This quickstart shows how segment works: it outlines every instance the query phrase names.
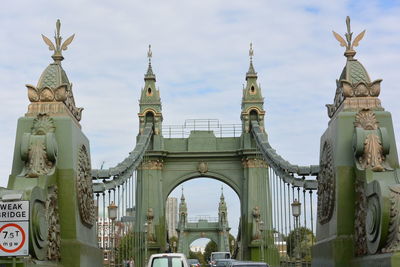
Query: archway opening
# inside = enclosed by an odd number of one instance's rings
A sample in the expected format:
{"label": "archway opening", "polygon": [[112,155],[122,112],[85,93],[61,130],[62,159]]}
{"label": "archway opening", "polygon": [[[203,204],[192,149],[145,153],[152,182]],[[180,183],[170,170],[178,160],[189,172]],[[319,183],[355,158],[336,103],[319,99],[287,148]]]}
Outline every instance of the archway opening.
{"label": "archway opening", "polygon": [[195,240],[190,244],[189,257],[191,259],[195,259],[199,260],[199,261],[202,266],[207,266],[205,265],[209,262],[208,261],[207,255],[210,254],[211,249],[216,248],[217,244],[215,242],[208,238],[200,238]]}
{"label": "archway opening", "polygon": [[[166,206],[166,216],[169,238],[174,236],[178,239],[178,233],[175,229],[179,227],[179,207],[181,202],[182,194],[187,208],[187,220],[189,224],[193,223],[203,224],[201,223],[219,224],[219,208],[221,201],[221,196],[227,208],[227,230],[231,240],[237,238],[241,210],[239,197],[235,191],[227,184],[214,178],[202,178],[194,178],[185,181],[175,187],[168,196]],[[191,236],[189,246],[195,245],[198,249],[205,248],[212,238],[207,238],[214,234],[219,233],[204,232]],[[191,250],[186,247],[186,251]]]}
{"label": "archway opening", "polygon": [[250,121],[256,120],[257,122],[258,120],[258,113],[257,111],[253,109],[253,110],[250,111]]}
{"label": "archway opening", "polygon": [[148,122],[153,123],[154,121],[154,116],[153,112],[150,111],[145,114],[145,119],[146,123],[150,123]]}

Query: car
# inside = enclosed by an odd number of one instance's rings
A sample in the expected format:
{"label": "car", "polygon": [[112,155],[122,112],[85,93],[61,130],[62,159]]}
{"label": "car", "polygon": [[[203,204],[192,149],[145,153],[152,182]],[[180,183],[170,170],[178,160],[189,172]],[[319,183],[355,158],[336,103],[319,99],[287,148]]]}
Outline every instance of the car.
{"label": "car", "polygon": [[269,267],[269,265],[267,263],[263,262],[245,261],[231,261],[227,267]]}
{"label": "car", "polygon": [[215,260],[215,265],[214,263],[212,267],[224,267],[228,266],[230,262],[235,261],[237,260],[234,259],[219,259]]}
{"label": "car", "polygon": [[201,266],[199,260],[197,259],[187,259],[187,261],[190,267],[199,267]]}
{"label": "car", "polygon": [[210,266],[214,266],[216,261],[216,260],[221,259],[229,259],[231,258],[231,254],[228,252],[212,252],[210,258],[209,266],[210,264]]}
{"label": "car", "polygon": [[149,259],[147,267],[189,267],[187,260],[184,254],[180,253],[162,253],[158,254],[152,254]]}

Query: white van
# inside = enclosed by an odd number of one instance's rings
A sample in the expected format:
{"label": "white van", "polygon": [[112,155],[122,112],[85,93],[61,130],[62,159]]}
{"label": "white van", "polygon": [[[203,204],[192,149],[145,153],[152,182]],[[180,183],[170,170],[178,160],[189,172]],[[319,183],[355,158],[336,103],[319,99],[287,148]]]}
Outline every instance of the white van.
{"label": "white van", "polygon": [[163,253],[159,254],[152,254],[149,259],[148,263],[148,267],[189,267],[185,255],[181,253]]}

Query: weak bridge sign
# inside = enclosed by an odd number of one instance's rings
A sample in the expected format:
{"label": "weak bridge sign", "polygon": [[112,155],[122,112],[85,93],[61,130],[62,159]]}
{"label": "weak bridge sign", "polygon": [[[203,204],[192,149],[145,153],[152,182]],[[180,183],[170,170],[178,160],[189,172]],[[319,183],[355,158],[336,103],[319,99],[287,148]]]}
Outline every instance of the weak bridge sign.
{"label": "weak bridge sign", "polygon": [[28,239],[29,229],[29,201],[0,201],[0,256],[25,256],[29,254],[29,243]]}

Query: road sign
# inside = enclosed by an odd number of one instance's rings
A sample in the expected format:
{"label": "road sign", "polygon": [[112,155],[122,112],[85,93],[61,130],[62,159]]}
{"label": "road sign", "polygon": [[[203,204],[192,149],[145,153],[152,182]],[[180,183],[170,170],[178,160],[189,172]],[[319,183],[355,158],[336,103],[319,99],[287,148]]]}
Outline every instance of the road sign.
{"label": "road sign", "polygon": [[29,201],[11,201],[7,202],[0,202],[0,222],[5,222],[5,221],[9,222],[14,221],[28,221],[29,219]]}
{"label": "road sign", "polygon": [[2,201],[0,204],[0,256],[25,256],[29,254],[29,240],[28,236],[29,232],[29,201],[12,201],[6,202]]}

